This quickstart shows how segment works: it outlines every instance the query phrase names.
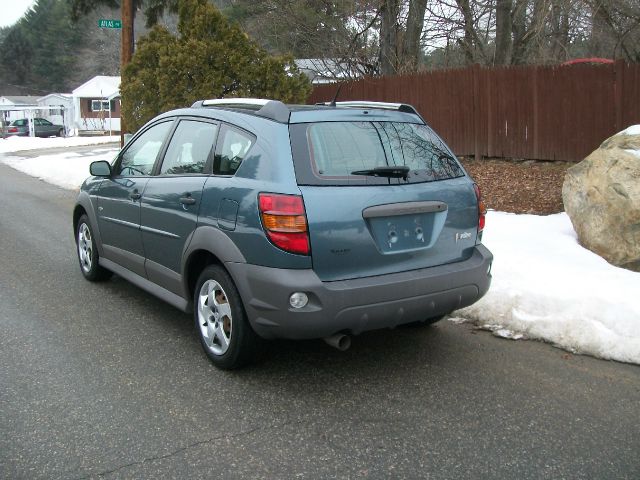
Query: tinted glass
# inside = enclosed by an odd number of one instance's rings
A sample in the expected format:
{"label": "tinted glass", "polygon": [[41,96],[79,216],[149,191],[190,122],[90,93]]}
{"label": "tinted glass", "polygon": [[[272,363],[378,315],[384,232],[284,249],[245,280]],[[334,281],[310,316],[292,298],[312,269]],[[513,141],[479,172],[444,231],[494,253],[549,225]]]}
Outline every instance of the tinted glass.
{"label": "tinted glass", "polygon": [[247,133],[228,127],[224,127],[222,138],[216,150],[214,166],[214,174],[227,175],[234,175],[254,142],[254,137]]}
{"label": "tinted glass", "polygon": [[155,125],[147,130],[128,146],[127,150],[122,155],[117,174],[126,176],[145,175],[150,175],[157,156],[173,122],[169,121]]}
{"label": "tinted glass", "polygon": [[[439,137],[427,126],[418,124],[394,122],[324,122],[320,123],[292,125],[290,129],[292,146],[299,184],[363,184],[414,183],[448,179],[463,176],[464,172],[457,160]],[[353,175],[357,171],[364,171],[386,166],[407,166],[411,170],[407,179],[392,179],[367,175]]]}
{"label": "tinted glass", "polygon": [[160,174],[200,174],[205,172],[205,167],[216,138],[217,129],[217,125],[210,123],[201,122],[192,120],[181,120],[172,138],[164,158]]}
{"label": "tinted glass", "polygon": [[461,172],[456,162],[451,162],[451,156],[442,142],[425,126],[416,124],[385,122],[337,122],[313,124],[308,128],[308,140],[310,157],[318,174],[328,176],[350,176],[353,171],[371,169],[383,166],[393,166],[404,165],[415,171],[427,171],[435,179],[449,178],[459,176]]}

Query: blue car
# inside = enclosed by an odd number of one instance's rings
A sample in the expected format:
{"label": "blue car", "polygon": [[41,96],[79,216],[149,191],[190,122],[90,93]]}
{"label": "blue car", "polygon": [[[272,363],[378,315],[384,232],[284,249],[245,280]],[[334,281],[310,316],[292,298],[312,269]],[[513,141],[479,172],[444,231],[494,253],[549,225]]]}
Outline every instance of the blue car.
{"label": "blue car", "polygon": [[310,106],[286,105],[278,101],[254,99],[202,100],[190,107],[162,114],[143,126],[112,162],[94,162],[78,196],[72,219],[81,273],[90,281],[106,280],[113,272],[186,312],[192,312],[203,349],[216,366],[230,370],[252,361],[265,339],[301,339],[322,338],[339,349],[348,348],[351,336],[367,331],[411,323],[433,323],[454,310],[473,304],[485,294],[491,283],[491,253],[481,243],[485,212],[479,190],[452,152],[410,105],[372,102],[342,102]]}

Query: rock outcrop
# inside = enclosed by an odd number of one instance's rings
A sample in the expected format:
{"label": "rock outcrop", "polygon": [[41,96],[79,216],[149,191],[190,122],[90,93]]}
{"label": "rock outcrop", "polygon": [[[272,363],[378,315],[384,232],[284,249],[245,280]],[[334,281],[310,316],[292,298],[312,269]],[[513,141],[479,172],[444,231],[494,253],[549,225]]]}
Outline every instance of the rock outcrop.
{"label": "rock outcrop", "polygon": [[578,237],[580,244],[601,256],[612,264],[635,271],[640,271],[640,128],[633,127],[608,139],[596,150],[580,163],[568,169],[564,182],[562,193],[565,210],[570,218]]}

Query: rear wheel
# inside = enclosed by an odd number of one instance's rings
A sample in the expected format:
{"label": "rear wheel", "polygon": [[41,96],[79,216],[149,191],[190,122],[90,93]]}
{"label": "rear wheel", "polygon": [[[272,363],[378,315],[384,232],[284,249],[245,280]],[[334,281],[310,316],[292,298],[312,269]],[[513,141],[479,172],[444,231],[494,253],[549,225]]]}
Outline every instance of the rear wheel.
{"label": "rear wheel", "polygon": [[92,229],[89,221],[87,215],[82,215],[79,219],[76,232],[77,252],[82,274],[88,281],[100,281],[105,280],[111,277],[112,273],[99,265],[99,257]]}
{"label": "rear wheel", "polygon": [[224,369],[233,369],[238,368],[254,360],[263,341],[253,330],[249,323],[238,291],[228,273],[221,267],[217,265],[210,265],[204,269],[197,282],[194,297],[194,316],[198,334],[204,351],[215,366]]}

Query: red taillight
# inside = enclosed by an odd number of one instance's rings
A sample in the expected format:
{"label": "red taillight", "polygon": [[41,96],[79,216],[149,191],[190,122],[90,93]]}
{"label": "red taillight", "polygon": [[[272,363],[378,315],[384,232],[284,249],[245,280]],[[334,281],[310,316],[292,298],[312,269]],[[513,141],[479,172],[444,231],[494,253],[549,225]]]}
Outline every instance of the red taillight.
{"label": "red taillight", "polygon": [[9,127],[8,129],[8,133],[17,133],[18,131],[19,130],[15,127]]}
{"label": "red taillight", "polygon": [[478,207],[478,213],[479,217],[478,224],[478,235],[482,232],[485,226],[486,207],[482,199],[481,192],[478,185],[474,184],[474,190],[476,195]]}
{"label": "red taillight", "polygon": [[302,196],[265,193],[260,193],[258,199],[260,213],[263,225],[269,239],[278,247],[288,252],[305,255],[310,254],[310,248],[305,210]]}

